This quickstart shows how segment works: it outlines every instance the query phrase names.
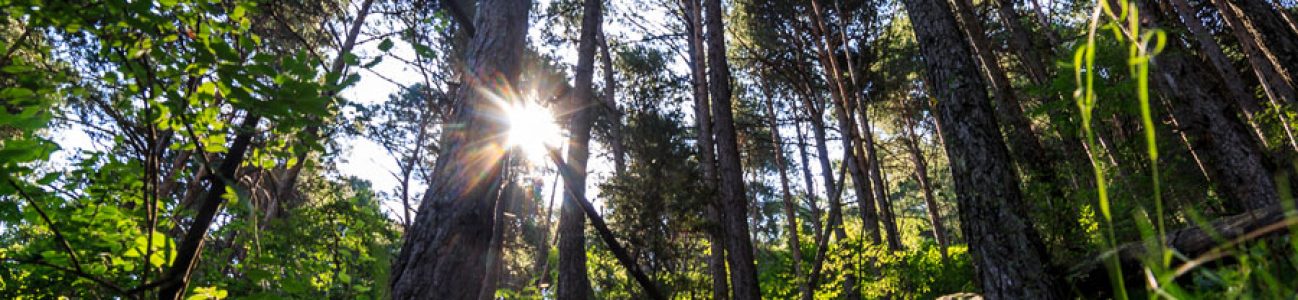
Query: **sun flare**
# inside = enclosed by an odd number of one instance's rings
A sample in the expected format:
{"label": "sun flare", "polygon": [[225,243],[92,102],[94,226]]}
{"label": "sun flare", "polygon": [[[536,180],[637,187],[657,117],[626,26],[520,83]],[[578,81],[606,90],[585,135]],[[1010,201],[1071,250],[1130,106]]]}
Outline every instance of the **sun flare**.
{"label": "sun flare", "polygon": [[509,127],[507,134],[507,146],[512,147],[518,147],[529,161],[536,162],[545,161],[547,155],[548,147],[556,147],[564,140],[561,131],[549,109],[529,103],[508,105],[505,110]]}

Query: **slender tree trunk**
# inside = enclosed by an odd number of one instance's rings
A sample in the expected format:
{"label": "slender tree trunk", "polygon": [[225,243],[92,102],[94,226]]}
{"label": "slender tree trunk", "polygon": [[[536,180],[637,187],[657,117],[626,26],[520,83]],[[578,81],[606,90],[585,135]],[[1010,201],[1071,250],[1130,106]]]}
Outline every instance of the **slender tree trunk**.
{"label": "slender tree trunk", "polygon": [[912,119],[913,115],[906,104],[902,103],[903,113],[901,117],[904,123],[905,135],[905,143],[915,169],[915,178],[923,194],[928,216],[933,230],[935,239],[939,245],[940,252],[945,260],[948,256],[947,248],[949,245],[946,229],[942,222],[940,208],[938,201],[935,196],[927,173],[927,164],[924,158],[923,153],[919,145],[919,136],[914,132],[915,125]]}
{"label": "slender tree trunk", "polygon": [[499,77],[511,83],[517,80],[528,24],[528,14],[531,4],[529,0],[482,0],[473,27],[483,29],[474,35],[467,50],[466,83],[470,86],[459,90],[452,120],[463,125],[461,129],[444,131],[441,152],[415,221],[394,264],[391,280],[392,299],[421,299],[433,296],[446,299],[466,299],[476,297],[481,285],[493,220],[491,196],[501,187],[502,164],[495,158],[482,159],[479,145],[503,145],[505,127],[497,117],[503,113],[484,91],[500,90],[510,85],[493,85]]}
{"label": "slender tree trunk", "polygon": [[827,77],[831,84],[831,95],[834,99],[835,103],[834,107],[842,137],[843,148],[845,157],[844,161],[852,175],[852,179],[856,194],[860,203],[863,224],[868,236],[873,243],[881,242],[878,214],[872,198],[873,194],[870,189],[870,179],[866,173],[861,156],[864,151],[859,148],[859,136],[853,121],[852,114],[854,110],[848,99],[849,95],[840,74],[840,68],[828,44],[830,39],[819,6],[819,1],[811,1],[813,6],[812,15],[813,19],[812,36],[822,68],[829,73]]}
{"label": "slender tree trunk", "polygon": [[760,298],[760,290],[758,284],[752,242],[749,236],[749,227],[746,219],[748,204],[743,179],[743,171],[740,159],[731,102],[730,72],[727,62],[721,0],[706,0],[707,49],[709,70],[709,85],[716,136],[720,182],[720,192],[723,204],[727,244],[727,255],[734,298],[743,300]]}
{"label": "slender tree trunk", "polygon": [[[795,129],[800,159],[801,170],[805,187],[805,194],[806,200],[811,209],[812,216],[814,220],[812,223],[813,227],[813,235],[815,240],[819,240],[824,231],[821,225],[821,217],[822,213],[818,204],[813,176],[810,167],[810,162],[805,141],[806,141],[801,122],[795,122]],[[796,101],[793,102],[795,114],[798,110]],[[831,181],[833,179],[826,179]]]}
{"label": "slender tree trunk", "polygon": [[[706,61],[700,0],[683,0],[685,9],[689,35],[688,42],[693,85],[695,117],[701,168],[704,174],[704,186],[710,192],[716,191],[718,187],[717,182],[716,165],[710,104]],[[728,271],[726,267],[725,248],[725,231],[723,227],[724,214],[719,197],[711,197],[704,213],[713,221],[706,225],[710,241],[708,263],[712,284],[713,298],[719,300],[729,299]]]}
{"label": "slender tree trunk", "polygon": [[942,127],[956,189],[962,227],[984,295],[990,299],[1058,299],[1056,278],[1047,271],[1048,257],[1044,256],[1043,248],[1025,214],[1015,208],[1024,205],[1009,153],[997,129],[996,119],[986,93],[985,84],[979,75],[972,51],[967,43],[969,37],[961,31],[949,3],[944,0],[904,0],[905,7],[914,25],[917,41],[927,67],[926,78],[938,101],[936,107]]}
{"label": "slender tree trunk", "polygon": [[205,239],[212,224],[224,201],[224,196],[227,187],[233,184],[237,173],[251,142],[252,135],[261,118],[254,114],[249,114],[238,127],[241,133],[237,134],[225,158],[219,166],[216,175],[208,177],[209,187],[184,238],[178,246],[173,264],[159,288],[158,299],[182,299],[189,283],[193,270],[200,259],[202,251],[205,245]]}
{"label": "slender tree trunk", "polygon": [[[851,97],[844,97],[852,102],[856,109],[856,114],[859,119],[859,129],[862,134],[858,141],[863,149],[861,156],[872,185],[873,198],[878,208],[879,218],[886,233],[886,241],[889,249],[895,251],[902,249],[899,231],[896,225],[896,220],[891,208],[890,201],[887,196],[887,186],[883,179],[882,169],[879,162],[865,99],[853,60],[852,51],[847,48],[847,37],[844,30],[840,29],[838,33],[844,54],[845,63],[850,81],[851,91]],[[839,16],[838,21],[839,28],[847,27],[843,20],[846,16]],[[835,6],[841,11],[841,6],[836,1]]]}
{"label": "slender tree trunk", "polygon": [[[1298,103],[1298,99],[1291,81],[1281,74],[1265,53],[1260,50],[1260,46],[1251,31],[1251,27],[1244,24],[1236,10],[1222,0],[1212,0],[1226,24],[1230,27],[1261,86],[1273,108],[1279,110],[1287,103]],[[1276,114],[1280,120],[1280,124],[1288,139],[1289,146],[1298,151],[1298,137],[1296,137],[1287,113]],[[1173,1],[1179,11],[1184,7],[1189,8],[1183,0]]]}
{"label": "slender tree trunk", "polygon": [[780,128],[774,107],[772,96],[766,90],[766,110],[768,122],[770,127],[773,149],[777,170],[780,176],[783,207],[788,229],[788,241],[793,260],[793,273],[798,280],[801,293],[806,294],[810,292],[802,266],[802,255],[799,238],[799,228],[795,202],[791,191],[785,163],[784,150],[782,144],[783,140],[779,132]]}
{"label": "slender tree trunk", "polygon": [[[332,74],[339,74],[339,78],[346,78],[343,73],[346,61],[345,59],[352,51],[360,34],[365,21],[369,14],[370,9],[374,1],[372,0],[365,0],[360,3],[360,8],[356,17],[353,21],[343,42],[337,54],[328,71]],[[276,196],[281,198],[286,197],[292,192],[296,184],[296,180],[306,163],[307,155],[312,151],[301,151],[296,158],[297,164],[288,168],[284,177],[280,183],[276,192]],[[314,125],[308,127],[303,133],[303,141],[309,141],[319,139],[320,125]],[[328,91],[329,96],[335,95],[338,91]]]}
{"label": "slender tree trunk", "polygon": [[618,177],[624,175],[626,171],[625,154],[625,147],[623,143],[623,135],[622,112],[618,107],[616,99],[616,91],[617,85],[614,74],[614,68],[606,34],[601,30],[598,37],[600,51],[601,63],[604,67],[604,72],[603,76],[605,89],[603,96],[603,100],[609,115],[612,139],[611,146],[615,173]]}
{"label": "slender tree trunk", "polygon": [[1248,32],[1260,42],[1260,48],[1268,57],[1276,67],[1277,71],[1290,83],[1294,85],[1296,78],[1294,73],[1298,67],[1298,32],[1288,25],[1280,14],[1284,13],[1277,10],[1270,4],[1270,0],[1225,0],[1228,7],[1218,6],[1218,10],[1232,9],[1244,24]]}
{"label": "slender tree trunk", "polygon": [[583,211],[574,198],[585,196],[590,134],[593,121],[593,110],[595,99],[592,92],[593,71],[598,32],[602,22],[601,0],[584,0],[584,6],[580,37],[577,53],[578,61],[575,72],[575,83],[570,103],[566,111],[571,111],[569,127],[569,147],[566,160],[571,177],[565,177],[566,186],[574,189],[566,194],[561,210],[559,228],[559,272],[557,297],[561,299],[587,299],[593,295],[587,273],[585,235],[586,221]]}
{"label": "slender tree trunk", "polygon": [[490,300],[494,297],[503,265],[503,241],[506,235],[506,229],[508,223],[505,219],[506,211],[521,193],[520,187],[512,180],[507,183],[495,202],[493,212],[493,227],[488,249],[487,260],[482,283],[477,296],[477,300]]}

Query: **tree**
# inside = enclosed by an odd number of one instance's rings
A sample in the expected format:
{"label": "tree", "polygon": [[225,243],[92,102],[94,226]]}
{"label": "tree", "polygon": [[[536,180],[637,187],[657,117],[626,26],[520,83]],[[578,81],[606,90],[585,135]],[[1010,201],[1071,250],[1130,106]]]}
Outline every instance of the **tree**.
{"label": "tree", "polygon": [[715,130],[718,164],[719,188],[723,210],[723,222],[726,233],[726,241],[725,245],[734,299],[759,299],[760,295],[752,243],[747,220],[748,205],[743,179],[743,174],[736,137],[731,104],[730,73],[726,55],[725,31],[723,27],[723,13],[720,0],[705,0],[707,37],[706,36],[709,85],[709,93]]}
{"label": "tree", "polygon": [[[472,38],[466,53],[465,77],[469,87],[459,91],[451,120],[465,125],[461,129],[444,131],[438,161],[411,231],[407,233],[405,245],[394,263],[391,282],[393,299],[409,299],[433,296],[458,299],[476,298],[485,272],[485,257],[492,228],[492,211],[501,189],[502,164],[498,160],[502,154],[504,125],[490,116],[501,114],[502,108],[491,102],[487,92],[508,93],[517,79],[525,38],[530,0],[487,0],[480,3],[472,26],[479,29]],[[494,157],[474,157],[478,151],[494,151]]]}
{"label": "tree", "polygon": [[570,135],[567,163],[572,169],[567,171],[573,176],[564,178],[566,187],[574,188],[565,193],[559,225],[559,268],[558,297],[565,299],[587,299],[591,294],[586,263],[585,228],[586,220],[583,212],[573,198],[585,197],[586,175],[590,135],[594,115],[593,108],[597,106],[592,91],[593,70],[597,36],[602,22],[601,0],[584,0],[580,40],[578,46],[578,61],[575,72],[575,83],[567,111],[571,111],[569,127]]}
{"label": "tree", "polygon": [[1007,150],[997,129],[996,119],[987,97],[984,83],[977,72],[972,53],[948,3],[941,0],[904,0],[905,8],[913,23],[916,36],[927,67],[926,75],[932,92],[937,99],[937,109],[947,152],[950,156],[962,226],[985,297],[993,299],[1012,299],[1019,298],[1050,299],[1057,298],[1056,281],[1046,269],[1049,258],[1045,256],[1043,248],[1022,209],[1023,201]]}

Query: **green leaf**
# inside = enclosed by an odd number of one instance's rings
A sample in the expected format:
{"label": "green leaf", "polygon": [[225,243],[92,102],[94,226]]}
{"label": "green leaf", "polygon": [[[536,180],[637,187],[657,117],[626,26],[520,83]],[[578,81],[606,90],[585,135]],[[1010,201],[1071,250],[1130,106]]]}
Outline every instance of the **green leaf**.
{"label": "green leaf", "polygon": [[387,52],[394,46],[394,42],[391,40],[386,38],[382,40],[378,46],[379,51]]}

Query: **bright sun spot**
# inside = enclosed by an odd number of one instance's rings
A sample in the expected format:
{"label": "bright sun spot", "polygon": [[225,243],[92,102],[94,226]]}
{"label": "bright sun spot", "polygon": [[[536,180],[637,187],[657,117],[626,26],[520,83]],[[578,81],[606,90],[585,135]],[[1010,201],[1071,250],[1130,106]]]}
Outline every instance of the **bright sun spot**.
{"label": "bright sun spot", "polygon": [[507,142],[510,147],[519,147],[530,162],[543,162],[548,156],[548,147],[557,147],[564,140],[561,131],[550,111],[546,108],[529,103],[506,106],[505,110],[508,120],[509,126],[507,138]]}

